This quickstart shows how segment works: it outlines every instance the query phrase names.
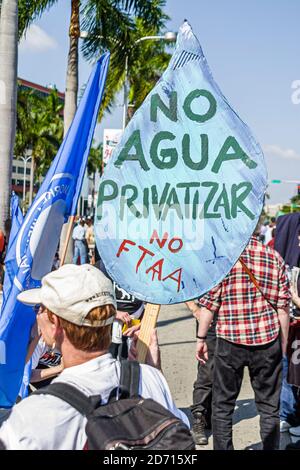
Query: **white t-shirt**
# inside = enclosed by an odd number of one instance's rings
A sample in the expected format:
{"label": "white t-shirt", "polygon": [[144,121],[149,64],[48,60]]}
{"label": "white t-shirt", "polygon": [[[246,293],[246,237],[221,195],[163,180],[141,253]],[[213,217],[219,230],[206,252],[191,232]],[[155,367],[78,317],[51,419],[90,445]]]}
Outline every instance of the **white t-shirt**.
{"label": "white t-shirt", "polygon": [[[11,414],[0,429],[0,438],[7,449],[14,450],[82,450],[87,440],[85,430],[87,419],[67,403],[56,397],[49,395],[32,395],[13,407]],[[89,396],[101,394],[102,403],[107,403],[111,390],[118,386],[120,375],[120,364],[108,353],[83,364],[65,369],[53,382],[64,382],[75,386],[84,393]],[[173,400],[167,383],[161,372],[154,368],[146,365],[141,365],[139,394],[145,398],[151,398],[159,403],[185,422],[189,426],[188,418],[184,413],[177,409]]]}
{"label": "white t-shirt", "polygon": [[73,240],[78,240],[82,241],[85,240],[86,228],[84,227],[79,224],[74,228],[72,236]]}

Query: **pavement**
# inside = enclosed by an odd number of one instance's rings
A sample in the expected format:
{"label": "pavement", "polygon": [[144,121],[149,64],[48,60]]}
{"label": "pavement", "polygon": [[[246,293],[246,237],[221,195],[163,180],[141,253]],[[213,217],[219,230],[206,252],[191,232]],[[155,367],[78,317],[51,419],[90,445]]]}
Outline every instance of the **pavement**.
{"label": "pavement", "polygon": [[[161,349],[162,363],[163,372],[168,382],[173,397],[177,406],[183,410],[188,416],[191,421],[191,415],[189,408],[192,402],[193,384],[196,378],[197,368],[197,362],[195,356],[195,336],[196,326],[194,318],[184,304],[178,304],[170,306],[162,306],[157,324],[159,341]],[[259,430],[259,419],[254,400],[254,394],[250,382],[247,370],[245,370],[244,378],[240,394],[237,401],[235,412],[233,418],[233,441],[235,450],[258,450],[262,448]],[[286,444],[292,441],[289,432],[281,433],[281,448],[285,450]],[[197,449],[202,450],[212,450],[212,437],[210,432],[209,442],[207,446],[198,446]]]}

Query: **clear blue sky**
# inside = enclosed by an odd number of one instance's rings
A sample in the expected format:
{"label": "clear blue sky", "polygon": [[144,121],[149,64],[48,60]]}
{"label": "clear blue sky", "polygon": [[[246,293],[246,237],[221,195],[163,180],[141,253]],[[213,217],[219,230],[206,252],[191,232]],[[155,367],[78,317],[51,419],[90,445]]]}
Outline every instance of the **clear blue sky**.
{"label": "clear blue sky", "polygon": [[[167,0],[166,11],[171,18],[167,29],[177,30],[185,18],[189,21],[201,44],[216,81],[233,107],[249,126],[264,149],[270,179],[300,179],[300,144],[299,140],[300,106],[292,102],[292,83],[300,78],[300,0]],[[28,33],[26,41],[22,43],[19,52],[19,77],[45,85],[56,84],[59,90],[64,91],[68,43],[68,27],[71,1],[61,1],[41,18]],[[295,185],[270,185],[271,203],[285,202],[296,193]],[[120,105],[112,114],[106,117],[96,131],[96,140],[102,140],[103,127],[120,128],[123,120]],[[89,76],[91,65],[80,59],[80,84],[83,85]]]}

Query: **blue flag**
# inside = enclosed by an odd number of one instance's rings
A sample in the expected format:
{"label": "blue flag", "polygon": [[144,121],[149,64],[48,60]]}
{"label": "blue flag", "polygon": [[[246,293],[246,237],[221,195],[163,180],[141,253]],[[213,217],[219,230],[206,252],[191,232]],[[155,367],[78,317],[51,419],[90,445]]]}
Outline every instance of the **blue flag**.
{"label": "blue flag", "polygon": [[17,265],[15,257],[14,241],[17,236],[21,226],[23,222],[23,215],[19,205],[19,198],[13,191],[11,199],[11,207],[10,211],[11,215],[11,228],[7,251],[5,262],[5,274],[3,288],[3,303],[4,303],[9,294],[12,287],[14,277],[16,273],[17,269]]}
{"label": "blue flag", "polygon": [[71,126],[52,164],[34,201],[27,214],[10,250],[14,250],[17,267],[10,293],[3,304],[0,321],[0,407],[10,407],[14,405],[21,385],[24,369],[24,364],[31,331],[35,318],[32,308],[25,306],[15,299],[22,290],[39,287],[42,277],[51,271],[53,260],[56,252],[63,223],[67,221],[68,217],[76,213],[78,198],[80,194],[88,156],[100,106],[109,64],[109,53],[105,53],[95,65],[90,77]]}

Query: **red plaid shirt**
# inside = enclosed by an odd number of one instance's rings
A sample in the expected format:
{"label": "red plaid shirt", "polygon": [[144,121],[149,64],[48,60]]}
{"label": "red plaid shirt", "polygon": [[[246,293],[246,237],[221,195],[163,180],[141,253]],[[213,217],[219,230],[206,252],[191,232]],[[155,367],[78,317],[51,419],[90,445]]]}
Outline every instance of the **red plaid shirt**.
{"label": "red plaid shirt", "polygon": [[[278,336],[280,326],[278,316],[276,312],[253,283],[248,275],[242,267],[241,263],[237,263],[223,281],[209,292],[199,299],[200,306],[206,308],[218,316],[216,331],[217,336],[234,343],[248,345],[257,345],[269,343]],[[274,307],[275,309],[284,308],[289,305],[290,297],[289,283],[284,261],[274,249],[265,246],[252,237],[249,244],[241,256],[246,265],[254,275],[264,295]]]}

